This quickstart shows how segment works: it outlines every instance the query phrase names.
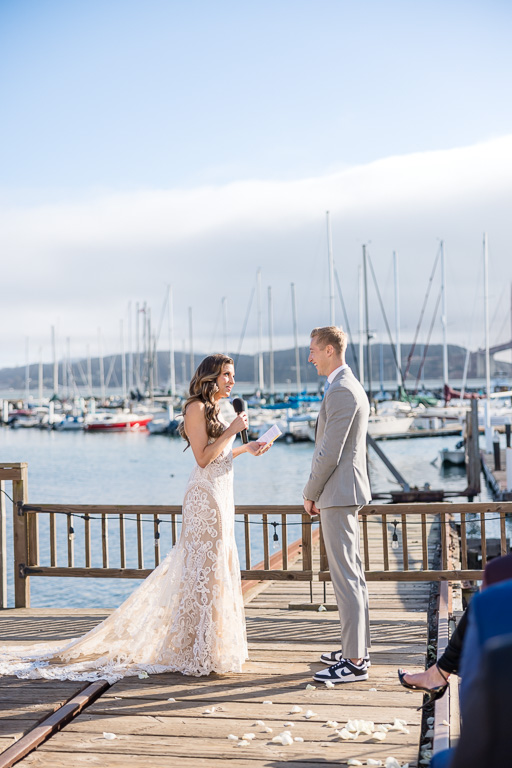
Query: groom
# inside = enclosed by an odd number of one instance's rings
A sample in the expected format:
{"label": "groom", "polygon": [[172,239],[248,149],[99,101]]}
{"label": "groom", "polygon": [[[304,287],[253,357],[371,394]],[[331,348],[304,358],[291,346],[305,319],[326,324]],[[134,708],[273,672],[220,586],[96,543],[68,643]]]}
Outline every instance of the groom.
{"label": "groom", "polygon": [[318,375],[327,376],[323,401],[318,417],[311,473],[303,492],[305,512],[312,516],[319,513],[331,577],[338,607],[341,629],[342,649],[323,653],[320,659],[330,666],[314,675],[316,681],[340,683],[367,679],[370,663],[368,652],[370,641],[367,587],[360,555],[358,509],[371,499],[366,460],[366,435],[368,426],[369,404],[366,393],[345,362],[347,337],[341,328],[330,326],[314,329],[311,333],[309,361],[316,367]]}

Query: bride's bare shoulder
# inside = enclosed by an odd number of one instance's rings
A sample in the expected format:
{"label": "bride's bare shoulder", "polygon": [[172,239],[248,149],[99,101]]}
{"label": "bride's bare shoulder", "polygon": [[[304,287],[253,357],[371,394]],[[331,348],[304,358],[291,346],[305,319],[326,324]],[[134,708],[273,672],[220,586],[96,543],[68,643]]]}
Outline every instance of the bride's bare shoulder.
{"label": "bride's bare shoulder", "polygon": [[194,401],[187,406],[185,414],[185,419],[193,421],[204,419],[205,406],[203,402],[199,401]]}

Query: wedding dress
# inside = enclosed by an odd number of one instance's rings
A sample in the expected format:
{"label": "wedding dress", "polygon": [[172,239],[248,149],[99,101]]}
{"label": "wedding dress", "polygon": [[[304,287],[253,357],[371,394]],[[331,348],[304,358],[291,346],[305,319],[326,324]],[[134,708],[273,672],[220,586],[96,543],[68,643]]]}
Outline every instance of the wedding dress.
{"label": "wedding dress", "polygon": [[105,620],[85,635],[65,643],[39,644],[30,646],[0,647],[0,674],[31,678],[89,681],[103,679],[112,683],[128,675],[152,674],[172,671],[197,676],[216,673],[239,672],[248,655],[239,563],[234,534],[234,515],[232,453],[233,438],[221,454],[204,469],[196,465],[190,476],[184,497],[181,535],[176,545],[130,597]]}

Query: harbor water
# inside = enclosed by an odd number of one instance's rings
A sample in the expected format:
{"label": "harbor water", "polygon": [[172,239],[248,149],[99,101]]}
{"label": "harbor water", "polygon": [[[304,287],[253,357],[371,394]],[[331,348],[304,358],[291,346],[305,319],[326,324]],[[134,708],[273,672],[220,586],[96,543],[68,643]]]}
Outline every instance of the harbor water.
{"label": "harbor water", "polygon": [[[183,440],[141,433],[122,433],[98,434],[2,428],[0,432],[0,459],[5,462],[28,462],[28,503],[95,504],[180,505],[187,480],[194,463],[192,450],[184,451]],[[313,451],[313,443],[305,442],[292,444],[276,443],[266,455],[257,458],[244,454],[235,460],[235,500],[237,504],[265,505],[269,504],[300,505]],[[420,439],[394,440],[380,444],[409,484],[449,490],[463,490],[467,484],[463,467],[442,468],[437,457],[442,447],[453,447],[460,437],[435,437]],[[31,607],[117,607],[138,585],[140,580],[114,579],[31,578]],[[370,451],[370,475],[373,492],[382,492],[399,489],[398,484],[374,453]],[[126,567],[137,567],[136,522],[130,518],[126,523]],[[67,541],[66,516],[62,515],[57,522],[58,565],[66,565]],[[152,568],[154,550],[153,519],[148,517],[144,526],[145,568]],[[40,563],[49,566],[49,538],[47,517],[40,515]],[[101,566],[101,522],[92,519],[92,566]],[[109,532],[110,567],[119,567],[119,534],[115,521],[111,521]],[[262,559],[261,522],[251,527],[251,553],[253,566]],[[84,566],[83,521],[75,518],[75,566]],[[171,548],[171,525],[163,521],[160,527],[161,557]],[[12,562],[12,536],[11,503],[6,499],[7,512],[8,563]],[[235,526],[241,564],[244,568],[243,524],[240,520]],[[290,526],[288,544],[300,537],[300,524],[298,520]],[[13,572],[8,568],[8,601],[13,606]],[[480,501],[491,500],[483,480]],[[6,491],[10,493],[10,483],[6,483]],[[270,527],[270,541],[275,531]]]}

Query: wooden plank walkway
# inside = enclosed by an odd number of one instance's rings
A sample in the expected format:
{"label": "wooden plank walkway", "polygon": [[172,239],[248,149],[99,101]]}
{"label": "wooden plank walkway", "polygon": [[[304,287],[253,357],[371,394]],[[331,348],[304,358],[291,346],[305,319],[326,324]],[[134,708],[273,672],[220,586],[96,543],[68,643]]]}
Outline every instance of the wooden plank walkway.
{"label": "wooden plank walkway", "polygon": [[[23,767],[58,768],[83,766],[157,768],[177,764],[182,768],[205,766],[240,768],[310,768],[345,765],[350,757],[365,763],[370,758],[383,761],[392,754],[401,764],[417,765],[420,731],[422,694],[406,691],[398,685],[396,670],[399,665],[416,671],[425,668],[429,583],[373,582],[369,583],[372,642],[370,680],[329,689],[312,681],[313,673],[324,666],[319,662],[320,652],[339,648],[339,623],[330,582],[325,585],[328,611],[308,610],[311,590],[307,582],[274,581],[252,591],[246,609],[250,657],[241,674],[192,678],[176,674],[156,675],[147,679],[127,678],[111,687],[69,724],[17,764]],[[62,701],[76,693],[84,684],[23,681],[0,677],[0,695],[5,714],[0,749],[5,749]],[[88,630],[109,612],[90,610],[13,609],[0,612],[0,644],[73,637]],[[341,729],[349,719],[371,720],[377,725],[393,723],[395,717],[407,721],[408,732],[389,731],[380,743],[362,734],[355,740],[343,741],[326,722],[336,721]],[[271,738],[286,729],[304,740],[285,746],[271,742]],[[227,739],[230,734],[240,737],[249,732],[256,735],[247,747]],[[324,584],[313,584],[313,604],[324,603]],[[378,565],[378,527],[371,538],[372,562]],[[401,558],[401,550],[392,550],[390,561]],[[418,544],[409,557],[422,557]],[[316,714],[309,720],[304,717],[308,708]],[[290,714],[296,704],[303,709],[300,713]],[[104,739],[104,732],[115,734],[116,739]],[[436,543],[428,544],[431,557]]]}
{"label": "wooden plank walkway", "polygon": [[506,449],[502,448],[500,451],[500,460],[501,470],[495,470],[494,454],[488,453],[481,451],[481,462],[485,478],[493,493],[493,499],[500,501],[512,501],[512,490],[507,490],[506,473]]}

